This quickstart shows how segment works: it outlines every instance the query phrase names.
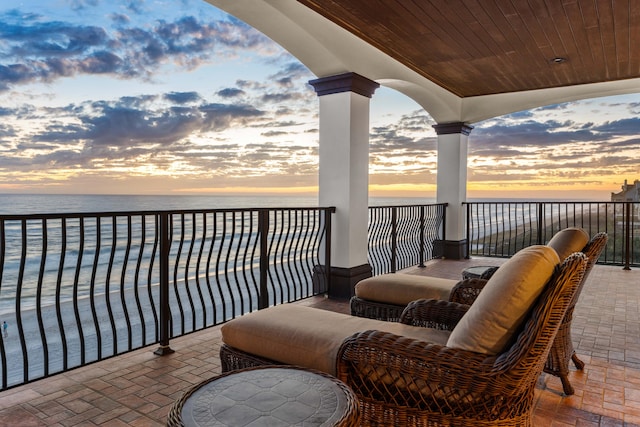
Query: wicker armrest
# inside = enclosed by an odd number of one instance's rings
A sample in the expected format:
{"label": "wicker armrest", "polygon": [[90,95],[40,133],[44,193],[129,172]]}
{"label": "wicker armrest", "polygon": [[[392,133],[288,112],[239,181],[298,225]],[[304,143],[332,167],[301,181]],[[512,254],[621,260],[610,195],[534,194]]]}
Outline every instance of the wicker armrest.
{"label": "wicker armrest", "polygon": [[449,296],[449,301],[467,305],[472,305],[482,289],[483,289],[488,280],[486,279],[475,278],[473,279],[467,279],[459,282],[453,287]]}
{"label": "wicker armrest", "polygon": [[481,279],[488,280],[492,277],[494,273],[498,270],[499,266],[494,266],[488,268],[483,272],[479,278]]}
{"label": "wicker armrest", "polygon": [[422,299],[410,302],[401,314],[400,322],[408,325],[426,327],[442,330],[452,330],[469,308],[468,306],[454,302],[431,299]]}
{"label": "wicker armrest", "polygon": [[402,407],[409,407],[419,410],[450,410],[455,406],[465,412],[462,406],[482,406],[481,401],[497,395],[501,399],[513,393],[508,382],[503,386],[489,379],[496,375],[495,368],[496,357],[468,351],[454,349],[380,331],[366,331],[355,334],[344,341],[338,353],[337,362],[337,374],[340,379],[350,385],[359,398]]}

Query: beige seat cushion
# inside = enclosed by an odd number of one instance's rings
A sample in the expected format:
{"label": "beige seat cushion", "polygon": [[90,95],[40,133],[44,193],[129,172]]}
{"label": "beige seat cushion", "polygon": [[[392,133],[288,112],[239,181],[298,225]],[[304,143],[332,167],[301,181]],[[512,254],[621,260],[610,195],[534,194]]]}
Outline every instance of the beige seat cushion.
{"label": "beige seat cushion", "polygon": [[342,342],[348,337],[359,331],[372,330],[380,330],[408,337],[442,345],[446,342],[450,332],[405,325],[394,322],[387,322],[364,318],[293,304],[284,304],[241,316],[223,325],[221,329],[223,343],[248,353],[270,359],[278,362],[311,368],[335,375],[337,352]]}
{"label": "beige seat cushion", "polygon": [[448,300],[451,290],[457,282],[456,280],[433,277],[395,273],[389,273],[365,279],[357,283],[355,287],[355,295],[360,298],[365,300],[393,304],[401,306],[405,306],[412,301],[420,299],[431,299]]}
{"label": "beige seat cushion", "polygon": [[589,234],[581,228],[574,227],[570,227],[557,232],[548,243],[547,245],[553,248],[557,252],[561,262],[570,255],[575,252],[582,252],[584,248],[590,240]]}
{"label": "beige seat cushion", "polygon": [[530,308],[540,294],[553,273],[555,266],[559,264],[559,258],[554,249],[548,246],[536,245],[522,249],[502,265],[489,280],[474,302],[451,333],[447,343],[448,347],[461,349],[493,355],[497,354],[503,350],[528,314]]}

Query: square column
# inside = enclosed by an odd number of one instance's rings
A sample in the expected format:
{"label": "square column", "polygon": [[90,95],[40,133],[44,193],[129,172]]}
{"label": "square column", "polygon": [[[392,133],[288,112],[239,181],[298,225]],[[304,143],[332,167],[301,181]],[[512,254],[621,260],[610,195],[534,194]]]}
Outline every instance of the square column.
{"label": "square column", "polygon": [[465,236],[466,230],[466,211],[462,203],[466,201],[468,137],[473,127],[462,123],[447,123],[433,126],[438,136],[437,143],[437,203],[447,203],[446,214],[445,241],[436,242],[440,248],[440,252],[445,258],[460,259],[467,257],[467,244]]}
{"label": "square column", "polygon": [[368,183],[370,98],[379,84],[354,73],[348,73],[310,81],[319,97],[319,205],[324,206],[335,206],[336,210],[332,222],[331,247],[331,288],[328,296],[338,298],[350,298],[353,294],[353,288],[357,282],[372,275],[372,270],[368,262]]}

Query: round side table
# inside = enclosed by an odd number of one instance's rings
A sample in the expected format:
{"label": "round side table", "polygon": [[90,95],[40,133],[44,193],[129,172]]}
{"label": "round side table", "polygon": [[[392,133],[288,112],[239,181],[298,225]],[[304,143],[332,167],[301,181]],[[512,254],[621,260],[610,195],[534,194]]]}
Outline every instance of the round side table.
{"label": "round side table", "polygon": [[205,381],[189,389],[170,409],[167,421],[167,426],[263,426],[267,427],[300,425],[309,426],[358,426],[359,414],[357,399],[349,387],[337,379],[324,373],[292,366],[262,366],[228,372]]}
{"label": "round side table", "polygon": [[474,266],[470,267],[462,271],[462,278],[464,279],[483,278],[484,275],[488,273],[493,273],[499,267],[495,266]]}

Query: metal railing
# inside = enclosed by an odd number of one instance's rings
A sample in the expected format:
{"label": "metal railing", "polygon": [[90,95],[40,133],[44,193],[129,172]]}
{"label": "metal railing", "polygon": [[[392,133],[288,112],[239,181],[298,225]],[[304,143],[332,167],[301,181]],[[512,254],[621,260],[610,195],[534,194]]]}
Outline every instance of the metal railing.
{"label": "metal railing", "polygon": [[434,241],[445,240],[445,222],[446,204],[431,204],[429,205],[385,206],[369,207],[368,240],[368,258],[373,270],[373,276],[396,271],[415,265],[424,266],[424,262],[440,256],[434,252]]}
{"label": "metal railing", "polygon": [[598,232],[606,232],[609,237],[607,246],[598,260],[601,264],[623,265],[627,268],[640,265],[640,203],[628,202],[467,202],[467,254],[491,257],[509,257],[522,248],[530,245],[547,243],[556,232],[564,228],[574,226],[583,228],[592,236]]}
{"label": "metal railing", "polygon": [[[10,325],[0,338],[1,390],[153,344],[159,344],[158,353],[170,352],[170,339],[224,322],[243,313],[328,292],[332,283],[324,268],[331,260],[331,215],[336,208],[285,208],[277,209],[229,209],[177,211],[26,215],[0,215],[0,321]],[[574,225],[584,228],[592,235],[602,230],[609,234],[609,242],[599,261],[610,264],[640,265],[639,204],[604,202],[467,202],[468,253],[472,255],[508,257],[524,246],[546,243],[557,230]],[[369,207],[368,254],[374,275],[393,272],[439,257],[436,241],[445,241],[446,204]]]}
{"label": "metal railing", "polygon": [[161,344],[158,353],[170,352],[169,339],[221,323],[246,312],[327,292],[331,282],[318,266],[330,261],[331,208],[284,208],[280,209],[254,209],[31,215],[0,215],[0,321],[7,322],[8,328],[0,338],[1,390],[156,343]]}

